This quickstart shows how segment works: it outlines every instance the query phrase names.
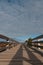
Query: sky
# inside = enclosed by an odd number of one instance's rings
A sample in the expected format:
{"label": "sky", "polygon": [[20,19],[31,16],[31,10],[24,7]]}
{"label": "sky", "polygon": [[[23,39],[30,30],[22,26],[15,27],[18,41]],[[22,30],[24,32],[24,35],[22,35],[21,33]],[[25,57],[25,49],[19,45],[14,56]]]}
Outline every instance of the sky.
{"label": "sky", "polygon": [[16,39],[20,41],[26,40],[28,37],[32,36],[33,37],[40,34],[43,34],[43,0],[0,0],[0,34],[3,34],[12,38]]}

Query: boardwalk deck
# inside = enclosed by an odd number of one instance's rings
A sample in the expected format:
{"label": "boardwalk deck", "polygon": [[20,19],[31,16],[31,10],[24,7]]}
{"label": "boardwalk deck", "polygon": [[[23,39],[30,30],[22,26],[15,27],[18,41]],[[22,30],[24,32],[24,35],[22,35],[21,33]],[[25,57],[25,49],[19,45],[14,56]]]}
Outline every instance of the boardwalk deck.
{"label": "boardwalk deck", "polygon": [[18,45],[12,48],[0,53],[0,65],[43,65],[43,56],[42,56],[34,50],[26,47],[26,46],[22,44],[18,44]]}

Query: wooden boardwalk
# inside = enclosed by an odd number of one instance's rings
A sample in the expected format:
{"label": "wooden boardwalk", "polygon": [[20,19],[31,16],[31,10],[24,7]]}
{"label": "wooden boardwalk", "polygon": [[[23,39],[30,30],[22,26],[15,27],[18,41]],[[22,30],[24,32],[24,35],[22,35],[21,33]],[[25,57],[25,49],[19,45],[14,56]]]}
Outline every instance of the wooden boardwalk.
{"label": "wooden boardwalk", "polygon": [[28,48],[24,45],[22,44],[18,44],[18,45],[14,47],[3,52],[0,52],[0,65],[43,65],[43,56],[39,54],[39,53],[32,49]]}

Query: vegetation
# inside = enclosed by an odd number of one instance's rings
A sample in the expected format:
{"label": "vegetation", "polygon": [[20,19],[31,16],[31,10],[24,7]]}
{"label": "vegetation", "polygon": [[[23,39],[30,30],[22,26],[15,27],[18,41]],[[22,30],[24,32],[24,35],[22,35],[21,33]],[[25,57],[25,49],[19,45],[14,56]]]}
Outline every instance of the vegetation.
{"label": "vegetation", "polygon": [[32,38],[29,38],[27,41],[27,46],[31,47],[32,45]]}

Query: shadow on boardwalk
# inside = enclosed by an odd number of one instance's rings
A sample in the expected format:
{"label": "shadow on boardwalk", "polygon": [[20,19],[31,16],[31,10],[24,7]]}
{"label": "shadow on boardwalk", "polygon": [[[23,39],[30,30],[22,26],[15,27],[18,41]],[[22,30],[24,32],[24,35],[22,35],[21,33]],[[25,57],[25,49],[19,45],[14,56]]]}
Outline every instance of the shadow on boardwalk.
{"label": "shadow on boardwalk", "polygon": [[[24,46],[25,50],[21,47],[23,46],[21,46],[14,57],[12,59],[9,64],[10,65],[23,65],[23,61],[25,61],[31,65],[43,65],[43,63],[32,53],[33,52],[28,49],[26,49],[28,48]],[[24,57],[23,56],[23,49],[25,51],[26,50],[28,55],[30,59],[28,59]],[[24,55],[25,55],[25,54],[24,53]],[[25,65],[26,65],[26,64],[25,63]]]}
{"label": "shadow on boardwalk", "polygon": [[23,51],[22,47],[23,46],[21,46],[14,57],[12,59],[9,64],[10,65],[23,65],[22,59],[23,55],[23,53],[22,49]]}
{"label": "shadow on boardwalk", "polygon": [[28,55],[30,58],[31,59],[26,61],[32,65],[43,65],[43,63],[31,52],[33,51],[31,51],[25,46],[24,46],[26,50]]}
{"label": "shadow on boardwalk", "polygon": [[43,58],[43,52],[40,51],[34,48],[30,48],[32,49],[37,53],[39,53]]}

